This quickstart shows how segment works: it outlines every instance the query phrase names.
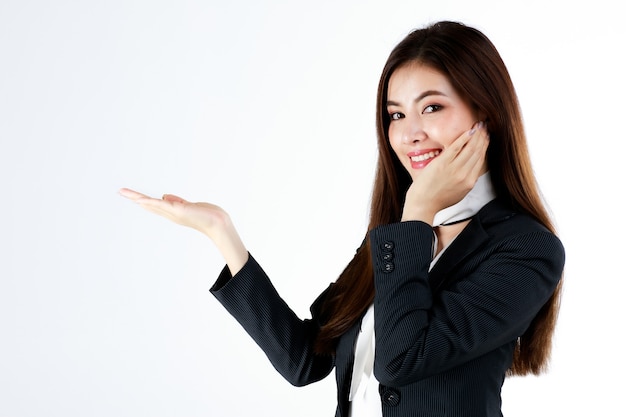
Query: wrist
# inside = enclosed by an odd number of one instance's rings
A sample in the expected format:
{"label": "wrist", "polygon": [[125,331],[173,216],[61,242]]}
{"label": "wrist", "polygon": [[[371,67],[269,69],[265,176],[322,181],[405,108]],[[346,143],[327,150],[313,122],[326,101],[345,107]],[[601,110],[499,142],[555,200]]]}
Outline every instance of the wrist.
{"label": "wrist", "polygon": [[402,214],[401,220],[402,222],[407,221],[421,221],[428,224],[432,226],[436,212],[428,209],[420,208],[415,208],[409,209],[405,207]]}
{"label": "wrist", "polygon": [[226,215],[221,222],[213,227],[210,232],[204,232],[213,242],[225,260],[232,275],[234,275],[244,266],[248,259],[248,252],[246,248],[229,217]]}

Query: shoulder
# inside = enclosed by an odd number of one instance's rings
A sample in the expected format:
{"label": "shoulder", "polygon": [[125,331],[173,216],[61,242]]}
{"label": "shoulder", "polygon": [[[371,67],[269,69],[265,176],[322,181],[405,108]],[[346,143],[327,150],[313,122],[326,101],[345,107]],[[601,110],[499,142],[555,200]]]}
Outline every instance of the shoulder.
{"label": "shoulder", "polygon": [[477,215],[477,219],[491,242],[495,245],[514,242],[532,252],[536,252],[564,261],[565,251],[561,241],[557,236],[529,214],[516,210],[501,200],[495,199],[483,207]]}
{"label": "shoulder", "polygon": [[512,207],[499,199],[494,199],[483,207],[477,214],[476,217],[485,230],[492,233],[500,232],[508,235],[512,235],[537,232],[555,235],[533,217]]}

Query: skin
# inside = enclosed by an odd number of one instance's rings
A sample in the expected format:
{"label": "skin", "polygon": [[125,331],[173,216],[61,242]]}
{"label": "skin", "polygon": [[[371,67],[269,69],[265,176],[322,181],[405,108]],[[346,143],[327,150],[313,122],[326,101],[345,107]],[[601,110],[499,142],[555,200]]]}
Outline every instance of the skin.
{"label": "skin", "polygon": [[[478,122],[481,116],[457,93],[443,74],[418,63],[409,63],[397,69],[390,78],[388,93],[388,110],[393,119],[389,128],[389,140],[394,151],[414,181],[407,192],[402,221],[419,220],[432,225],[435,213],[458,202],[472,189],[479,176],[487,170],[485,155],[488,144],[488,136],[485,124]],[[127,188],[122,188],[119,193],[145,209],[181,225],[193,228],[209,237],[223,256],[230,271],[234,276],[248,260],[248,251],[239,236],[228,214],[220,206],[202,202],[190,202],[171,194],[165,194],[160,200]],[[439,150],[439,155],[416,169],[406,154],[425,149]],[[441,248],[457,235],[466,224],[435,228]]]}
{"label": "skin", "polygon": [[[458,202],[471,190],[480,176],[487,171],[486,155],[489,139],[485,123],[479,121],[482,117],[453,87],[444,74],[418,62],[411,62],[396,69],[390,78],[388,88],[387,109],[391,119],[388,134],[391,147],[413,180],[407,194],[401,221],[418,220],[432,225],[434,217],[437,212]],[[434,230],[438,234],[439,250],[446,245],[466,226],[466,222],[451,226],[438,227]],[[410,156],[420,154],[428,150],[437,156],[420,162],[412,162]]]}
{"label": "skin", "polygon": [[228,214],[220,207],[213,204],[201,202],[190,202],[171,194],[166,194],[160,199],[153,198],[130,189],[123,188],[118,192],[123,196],[133,201],[145,209],[181,225],[193,228],[208,236],[214,243],[224,258],[232,275],[236,274],[248,260],[248,252],[234,226]]}

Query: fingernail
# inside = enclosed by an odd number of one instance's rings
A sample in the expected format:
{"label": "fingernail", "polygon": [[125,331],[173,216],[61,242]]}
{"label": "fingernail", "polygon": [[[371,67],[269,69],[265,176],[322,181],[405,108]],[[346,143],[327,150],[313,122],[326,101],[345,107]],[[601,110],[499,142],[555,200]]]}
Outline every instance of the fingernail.
{"label": "fingernail", "polygon": [[470,136],[474,134],[478,129],[482,129],[484,125],[483,121],[479,121],[479,122],[475,124],[469,132]]}

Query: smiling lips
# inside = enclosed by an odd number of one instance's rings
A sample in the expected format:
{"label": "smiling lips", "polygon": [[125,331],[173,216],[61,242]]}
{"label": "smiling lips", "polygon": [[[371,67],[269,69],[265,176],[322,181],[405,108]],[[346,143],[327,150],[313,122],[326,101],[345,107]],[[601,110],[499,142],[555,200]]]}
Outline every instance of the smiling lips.
{"label": "smiling lips", "polygon": [[420,169],[424,167],[436,157],[440,154],[440,149],[425,149],[427,150],[422,150],[414,152],[411,152],[407,155],[410,159],[412,168],[416,169]]}

